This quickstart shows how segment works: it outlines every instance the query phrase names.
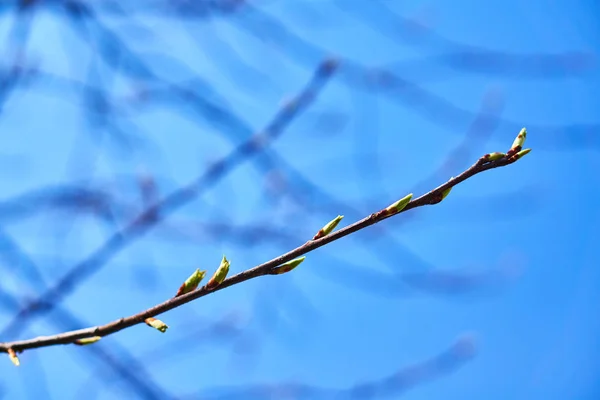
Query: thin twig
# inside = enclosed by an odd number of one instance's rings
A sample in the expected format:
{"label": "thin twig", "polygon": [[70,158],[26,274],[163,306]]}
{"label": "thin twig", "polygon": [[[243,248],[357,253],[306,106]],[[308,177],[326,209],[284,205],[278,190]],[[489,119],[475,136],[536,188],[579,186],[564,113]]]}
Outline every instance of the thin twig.
{"label": "thin twig", "polygon": [[518,147],[513,146],[509,152],[500,158],[494,157],[493,161],[490,153],[484,155],[474,164],[459,175],[425,194],[409,202],[399,211],[391,211],[389,207],[374,213],[348,226],[316,240],[310,240],[304,244],[286,253],[231,277],[225,280],[218,286],[210,288],[206,285],[199,289],[168,300],[134,315],[116,320],[107,324],[58,334],[11,342],[0,343],[0,352],[7,352],[11,349],[16,352],[36,348],[72,343],[76,340],[96,336],[104,337],[144,322],[147,318],[154,317],[209,294],[260,276],[277,274],[275,268],[296,258],[365,228],[380,222],[390,217],[421,206],[436,204],[441,202],[450,189],[462,182],[482,172],[514,163],[522,156],[521,149],[522,142]]}

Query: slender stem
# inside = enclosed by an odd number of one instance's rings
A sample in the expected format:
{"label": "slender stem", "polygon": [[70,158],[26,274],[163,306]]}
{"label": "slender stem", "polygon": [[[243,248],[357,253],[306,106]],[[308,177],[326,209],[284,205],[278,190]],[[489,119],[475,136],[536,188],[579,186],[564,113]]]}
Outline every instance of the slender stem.
{"label": "slender stem", "polygon": [[390,213],[383,209],[328,235],[316,240],[310,240],[304,244],[286,253],[261,264],[230,277],[214,288],[203,287],[192,292],[173,298],[133,315],[116,320],[104,325],[66,332],[49,336],[42,336],[26,340],[0,343],[0,352],[7,352],[11,349],[16,352],[25,350],[62,344],[69,344],[78,339],[94,336],[107,336],[138,324],[142,323],[148,318],[156,316],[212,293],[257,277],[272,274],[275,267],[302,255],[308,253],[337,240],[396,215],[418,207],[439,203],[442,199],[442,193],[477,174],[488,170],[514,163],[518,159],[509,152],[505,157],[489,162],[489,155],[484,155],[474,164],[459,175],[450,179],[447,182],[411,201],[400,212]]}

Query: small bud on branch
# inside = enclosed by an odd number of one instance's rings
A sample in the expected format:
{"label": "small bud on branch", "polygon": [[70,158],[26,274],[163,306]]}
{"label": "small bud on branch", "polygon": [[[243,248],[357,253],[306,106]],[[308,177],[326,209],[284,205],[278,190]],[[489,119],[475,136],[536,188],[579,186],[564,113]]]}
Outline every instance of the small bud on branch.
{"label": "small bud on branch", "polygon": [[337,226],[344,216],[343,215],[339,215],[334,219],[332,220],[317,232],[313,238],[313,240],[315,240],[323,237],[327,235],[333,231]]}
{"label": "small bud on branch", "polygon": [[520,151],[512,157],[510,159],[515,158],[515,161],[523,157],[528,154],[531,150],[532,149],[528,148]]}
{"label": "small bud on branch", "polygon": [[521,130],[515,139],[511,147],[511,149],[517,148],[522,148],[523,145],[526,139],[526,137],[527,133],[526,128],[522,128]]}
{"label": "small bud on branch", "polygon": [[144,322],[149,326],[158,330],[163,333],[168,329],[168,326],[162,321],[153,317],[148,317]]}
{"label": "small bud on branch", "polygon": [[408,204],[411,200],[413,196],[412,192],[406,196],[392,204],[386,208],[384,210],[384,214],[387,215],[391,215],[396,214],[402,211]]}
{"label": "small bud on branch", "polygon": [[212,289],[216,287],[222,283],[226,278],[229,271],[230,263],[223,254],[222,260],[220,265],[206,285],[207,289]]}
{"label": "small bud on branch", "polygon": [[501,152],[494,152],[485,155],[484,158],[486,162],[496,161],[506,156],[506,154]]}
{"label": "small bud on branch", "polygon": [[[441,196],[441,200],[444,200],[448,195],[451,192],[452,188],[453,187],[449,187],[449,188],[442,191]],[[451,179],[453,179],[452,177]]]}
{"label": "small bud on branch", "polygon": [[201,271],[197,269],[181,286],[175,296],[177,297],[195,290],[198,286],[202,279],[204,278],[206,271]]}
{"label": "small bud on branch", "polygon": [[[433,204],[437,204],[439,203],[446,198],[451,191],[452,190],[452,186],[440,192],[438,191],[437,193],[433,194],[428,204],[433,205]],[[455,178],[453,176],[450,180],[450,181]]]}
{"label": "small bud on branch", "polygon": [[515,154],[521,151],[523,146],[525,142],[527,133],[526,128],[522,128],[521,130],[515,139],[510,149],[507,153],[507,157],[511,157]]}
{"label": "small bud on branch", "polygon": [[7,351],[9,358],[14,365],[18,367],[19,365],[20,367],[20,362],[18,357],[15,351],[11,348],[10,347]]}
{"label": "small bud on branch", "polygon": [[277,267],[272,269],[271,272],[272,275],[277,275],[286,273],[292,270],[302,263],[306,258],[307,257],[303,256],[298,258],[297,258],[287,262]]}
{"label": "small bud on branch", "polygon": [[82,345],[87,345],[95,343],[99,341],[102,337],[100,336],[93,336],[93,337],[78,339],[74,341],[74,344],[84,346]]}

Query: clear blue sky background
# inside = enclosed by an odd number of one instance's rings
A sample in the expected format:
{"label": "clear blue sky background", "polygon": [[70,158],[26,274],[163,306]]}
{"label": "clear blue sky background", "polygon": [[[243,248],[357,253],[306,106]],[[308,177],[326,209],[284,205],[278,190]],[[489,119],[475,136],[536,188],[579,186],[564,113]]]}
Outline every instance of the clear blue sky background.
{"label": "clear blue sky background", "polygon": [[[457,174],[486,152],[506,151],[521,127],[528,126],[530,155],[513,165],[481,174],[455,188],[443,203],[411,212],[311,253],[299,268],[286,276],[261,278],[212,295],[161,316],[171,327],[164,335],[140,325],[103,340],[97,345],[174,396],[205,394],[222,387],[287,382],[342,389],[363,382],[374,382],[441,354],[461,337],[476,348],[476,355],[458,369],[390,396],[394,399],[587,400],[600,398],[600,347],[599,190],[600,5],[593,1],[414,1],[288,0],[251,2],[255,10],[242,9],[234,15],[179,19],[137,1],[127,4],[136,17],[124,19],[99,9],[100,20],[163,80],[180,83],[239,117],[247,128],[238,130],[215,122],[188,104],[154,100],[139,106],[127,101],[144,80],[106,65],[100,56],[102,41],[89,40],[52,6],[36,10],[25,52],[25,65],[37,67],[42,75],[21,84],[2,103],[0,118],[0,228],[34,261],[50,284],[100,246],[115,226],[64,208],[40,211],[17,219],[6,204],[27,204],[20,195],[56,185],[85,183],[109,191],[127,210],[116,213],[121,225],[135,215],[137,173],[154,175],[161,197],[195,178],[212,162],[225,156],[252,133],[266,126],[284,102],[302,89],[323,57],[334,55],[340,60],[340,70],[312,104],[264,154],[248,161],[116,257],[60,304],[88,324],[99,324],[137,312],[170,297],[194,268],[213,269],[225,253],[237,273],[301,244],[336,214],[344,214],[346,225],[414,191],[417,196]],[[0,364],[0,395],[6,398],[135,398],[135,391],[104,364],[92,348],[66,346],[24,352],[18,369],[7,360]],[[2,243],[1,289],[24,301],[43,291],[23,263],[15,263]],[[91,116],[78,82],[104,88],[120,109],[106,124]],[[12,63],[16,20],[12,7],[0,7],[3,76]],[[73,323],[61,327],[53,313],[32,323],[19,339],[83,326]],[[455,154],[482,108],[496,117],[494,130],[471,133],[468,147]],[[365,86],[366,75],[376,78],[385,69],[419,87]],[[246,243],[238,233],[257,227],[275,231]],[[224,318],[240,329],[237,335],[209,328]],[[432,29],[419,32],[408,31],[401,18],[413,18]],[[120,131],[127,138],[138,137],[129,149],[113,138]],[[16,311],[4,308],[0,314],[0,328],[7,324]],[[202,226],[221,223],[233,230],[204,230]],[[562,62],[528,55],[563,54]],[[272,191],[274,176],[285,190]],[[452,276],[465,284],[448,285]],[[279,168],[266,173],[274,159]],[[100,38],[95,26],[88,35]]]}

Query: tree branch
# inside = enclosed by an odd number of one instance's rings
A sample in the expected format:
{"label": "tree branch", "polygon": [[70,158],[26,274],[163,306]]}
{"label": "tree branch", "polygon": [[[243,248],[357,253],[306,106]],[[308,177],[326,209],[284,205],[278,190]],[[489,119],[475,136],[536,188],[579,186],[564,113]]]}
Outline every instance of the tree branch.
{"label": "tree branch", "polygon": [[32,339],[0,343],[0,352],[17,352],[29,349],[72,343],[76,340],[97,336],[104,337],[144,322],[148,318],[153,317],[171,310],[209,294],[260,276],[279,274],[278,266],[344,237],[396,215],[418,207],[436,204],[442,201],[453,187],[481,172],[508,165],[513,163],[528,153],[529,149],[521,150],[527,133],[524,128],[519,134],[510,149],[507,153],[492,153],[486,154],[464,172],[418,198],[408,201],[413,195],[406,196],[403,200],[370,215],[346,227],[315,240],[310,240],[304,244],[286,253],[257,266],[244,271],[225,280],[217,286],[206,285],[201,288],[168,300],[134,315],[116,320],[104,325],[66,332],[50,336],[43,336]]}

